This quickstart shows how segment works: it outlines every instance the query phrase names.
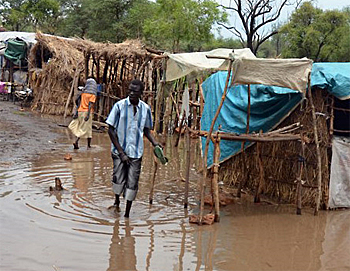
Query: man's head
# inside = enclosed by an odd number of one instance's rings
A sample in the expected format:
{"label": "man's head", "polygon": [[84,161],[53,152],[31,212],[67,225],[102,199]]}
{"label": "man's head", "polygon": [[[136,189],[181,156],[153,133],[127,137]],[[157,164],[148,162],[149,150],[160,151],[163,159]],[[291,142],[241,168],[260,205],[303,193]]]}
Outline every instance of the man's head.
{"label": "man's head", "polygon": [[137,105],[142,94],[144,89],[144,85],[143,82],[137,79],[133,80],[132,80],[129,86],[129,90],[128,88],[129,94],[129,98],[130,102],[134,105]]}

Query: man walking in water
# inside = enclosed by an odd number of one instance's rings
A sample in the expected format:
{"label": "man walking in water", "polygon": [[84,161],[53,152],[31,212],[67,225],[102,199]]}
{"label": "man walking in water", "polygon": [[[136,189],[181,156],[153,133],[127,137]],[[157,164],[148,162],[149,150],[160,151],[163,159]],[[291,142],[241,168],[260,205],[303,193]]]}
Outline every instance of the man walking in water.
{"label": "man walking in water", "polygon": [[112,143],[111,149],[113,162],[113,173],[112,188],[115,195],[115,201],[114,205],[119,211],[120,197],[122,192],[126,200],[126,208],[124,217],[129,217],[132,202],[135,198],[138,190],[138,184],[141,171],[141,165],[144,147],[143,140],[143,134],[151,142],[153,146],[160,146],[151,134],[152,124],[152,118],[150,106],[140,99],[144,89],[144,84],[139,80],[133,80],[130,84],[128,97],[115,103],[106,121],[109,126],[108,133]]}

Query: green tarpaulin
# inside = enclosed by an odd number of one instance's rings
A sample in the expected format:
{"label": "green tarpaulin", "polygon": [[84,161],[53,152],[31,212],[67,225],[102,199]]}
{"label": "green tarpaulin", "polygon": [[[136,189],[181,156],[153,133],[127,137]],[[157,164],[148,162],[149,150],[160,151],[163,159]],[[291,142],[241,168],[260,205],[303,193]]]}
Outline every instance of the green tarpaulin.
{"label": "green tarpaulin", "polygon": [[26,66],[27,64],[26,58],[27,54],[27,44],[23,41],[19,39],[11,39],[7,41],[7,47],[5,51],[5,57],[16,65],[19,66]]}

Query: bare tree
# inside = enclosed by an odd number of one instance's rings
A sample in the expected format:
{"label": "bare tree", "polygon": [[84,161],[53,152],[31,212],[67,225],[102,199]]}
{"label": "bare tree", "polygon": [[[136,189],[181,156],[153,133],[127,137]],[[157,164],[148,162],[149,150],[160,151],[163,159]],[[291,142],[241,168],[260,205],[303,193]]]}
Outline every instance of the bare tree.
{"label": "bare tree", "polygon": [[243,29],[233,26],[229,26],[222,23],[218,24],[222,26],[238,37],[244,47],[250,48],[253,53],[256,54],[261,44],[274,35],[278,33],[278,29],[271,29],[267,31],[268,27],[264,27],[276,21],[280,16],[283,8],[289,5],[295,5],[298,7],[302,0],[293,1],[291,0],[232,0],[229,5],[218,5],[227,11],[232,12],[237,14],[243,27]]}

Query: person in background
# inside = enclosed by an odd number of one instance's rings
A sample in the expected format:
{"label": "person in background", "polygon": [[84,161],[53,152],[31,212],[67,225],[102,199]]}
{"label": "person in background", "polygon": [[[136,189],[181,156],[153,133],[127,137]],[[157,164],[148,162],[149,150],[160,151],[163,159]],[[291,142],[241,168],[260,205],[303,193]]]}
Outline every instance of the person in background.
{"label": "person in background", "polygon": [[141,171],[141,165],[144,147],[143,140],[143,134],[151,142],[154,147],[161,146],[154,138],[151,133],[152,125],[151,107],[140,99],[144,89],[144,84],[139,80],[133,80],[130,84],[128,97],[115,103],[106,121],[109,126],[108,133],[112,144],[111,148],[113,163],[113,171],[112,188],[115,195],[115,200],[114,205],[119,212],[120,196],[122,193],[126,200],[126,208],[124,217],[129,217],[131,206],[136,196],[138,189],[139,178]]}
{"label": "person in background", "polygon": [[77,138],[73,144],[74,149],[79,149],[78,141],[82,138],[87,138],[87,147],[91,149],[92,131],[92,122],[95,100],[96,102],[97,90],[97,84],[94,78],[91,77],[87,79],[86,84],[81,95],[80,94],[76,101],[76,105],[78,109],[74,115],[72,120],[68,127]]}

